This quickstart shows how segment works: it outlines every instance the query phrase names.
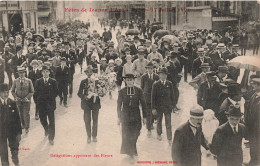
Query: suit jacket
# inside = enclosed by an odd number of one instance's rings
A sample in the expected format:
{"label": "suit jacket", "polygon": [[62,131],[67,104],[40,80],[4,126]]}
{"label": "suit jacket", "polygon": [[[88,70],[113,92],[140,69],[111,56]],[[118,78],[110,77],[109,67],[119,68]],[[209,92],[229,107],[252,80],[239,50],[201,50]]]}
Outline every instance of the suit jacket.
{"label": "suit jacket", "polygon": [[176,60],[176,62],[169,61],[165,64],[166,68],[167,66],[168,72],[167,80],[171,81],[174,87],[176,87],[176,85],[180,82],[181,78],[182,77],[178,74],[181,72],[181,66],[179,60]]}
{"label": "suit jacket", "polygon": [[230,104],[231,106],[232,104],[228,98],[227,98],[221,103],[219,103],[220,107],[218,113],[217,112],[216,117],[219,121],[219,125],[221,125],[227,122],[228,120],[225,113],[229,108]]}
{"label": "suit jacket", "polygon": [[130,53],[131,55],[135,55],[138,54],[138,51],[135,45],[133,44],[131,45],[130,46]]}
{"label": "suit jacket", "polygon": [[40,112],[45,112],[54,111],[56,108],[56,100],[55,100],[58,94],[58,88],[57,83],[55,79],[49,77],[48,81],[45,85],[43,77],[41,78],[36,81],[35,90],[35,94],[37,101],[38,102],[36,102]]}
{"label": "suit jacket", "polygon": [[94,104],[94,96],[93,96],[89,99],[85,99],[85,96],[88,96],[89,92],[88,86],[89,82],[88,78],[83,80],[82,80],[80,84],[79,91],[78,89],[78,94],[77,94],[81,99],[81,108],[84,110],[99,110],[101,108],[100,99],[97,95],[96,100]]}
{"label": "suit jacket", "polygon": [[10,52],[4,52],[3,57],[3,58],[5,61],[5,70],[8,72],[12,71],[12,68],[11,63],[7,62],[11,59],[13,58],[11,57],[15,56]]}
{"label": "suit jacket", "polygon": [[177,162],[177,166],[201,166],[201,145],[206,149],[208,149],[207,141],[206,140],[203,133],[201,128],[198,128],[195,135],[190,127],[190,123],[186,122],[176,129],[174,136],[171,153],[173,162]]}
{"label": "suit jacket", "polygon": [[213,86],[213,87],[210,88],[208,84],[208,81],[205,81],[205,82],[201,84],[198,90],[197,99],[199,105],[201,105],[204,109],[211,109],[216,113],[218,112],[219,106],[218,98],[220,93],[222,92],[220,86],[218,82],[215,82]]}
{"label": "suit jacket", "polygon": [[184,48],[183,47],[179,48],[180,55],[182,55],[187,58],[187,59],[180,57],[179,59],[181,64],[187,64],[189,56],[189,53],[188,48]]}
{"label": "suit jacket", "polygon": [[26,62],[26,60],[25,56],[21,55],[19,59],[17,55],[14,56],[12,58],[11,64],[12,68],[12,72],[14,72],[14,74],[17,70],[17,66],[20,66],[25,60]]}
{"label": "suit jacket", "polygon": [[146,103],[149,104],[151,104],[151,96],[153,83],[158,80],[159,80],[159,76],[157,74],[153,73],[152,75],[152,79],[149,78],[148,73],[145,73],[141,78],[141,88],[143,91]]}
{"label": "suit jacket", "polygon": [[[193,61],[192,70],[192,78],[193,78],[200,74],[202,71],[200,67],[202,63],[199,56],[198,58],[197,58]],[[211,59],[212,58],[206,57],[204,57],[204,61],[203,63],[209,63],[209,64],[214,71],[215,67]]]}
{"label": "suit jacket", "polygon": [[160,110],[164,108],[171,108],[169,109],[170,111],[173,107],[174,96],[173,93],[173,86],[171,82],[167,80],[166,81],[165,85],[162,84],[161,80],[155,81],[152,87],[152,108],[155,109]]}
{"label": "suit jacket", "polygon": [[55,78],[59,85],[59,83],[61,83],[68,84],[69,82],[69,73],[70,71],[68,67],[66,66],[65,65],[63,70],[62,71],[61,66],[60,66],[56,68],[56,73]]}
{"label": "suit jacket", "polygon": [[1,58],[0,59],[0,75],[3,79],[4,76],[5,66],[5,60]]}
{"label": "suit jacket", "polygon": [[34,88],[33,84],[31,80],[27,78],[24,78],[23,84],[22,82],[21,84],[20,78],[18,78],[14,80],[11,90],[11,92],[14,97],[14,98],[18,97],[22,99],[27,98],[29,100],[30,100],[34,93]]}
{"label": "suit jacket", "polygon": [[32,70],[29,72],[28,77],[32,82],[34,87],[35,87],[36,80],[42,77],[41,71],[37,69],[36,73]]}
{"label": "suit jacket", "polygon": [[0,101],[0,140],[5,136],[15,139],[18,134],[22,134],[22,131],[20,118],[18,110],[16,104],[16,102],[9,98],[7,100],[7,106],[4,106],[1,100]]}
{"label": "suit jacket", "polygon": [[210,150],[213,154],[217,155],[217,160],[218,166],[241,166],[243,161],[242,142],[243,137],[244,139],[245,133],[245,127],[244,125],[239,123],[238,126],[238,132],[236,135],[234,132],[229,123],[230,122],[226,122],[218,128],[214,134],[212,141],[212,143],[210,146]]}
{"label": "suit jacket", "polygon": [[77,58],[75,52],[71,50],[69,50],[69,54],[67,54],[65,50],[63,53],[63,57],[65,57],[67,61],[67,66],[68,66],[70,70],[70,74],[74,74],[75,72],[75,65],[77,62]]}
{"label": "suit jacket", "polygon": [[218,68],[220,66],[225,66],[226,64],[226,58],[228,58],[224,56],[226,55],[222,53],[220,58],[220,54],[217,52],[213,53],[215,54],[211,54],[209,55],[216,68]]}

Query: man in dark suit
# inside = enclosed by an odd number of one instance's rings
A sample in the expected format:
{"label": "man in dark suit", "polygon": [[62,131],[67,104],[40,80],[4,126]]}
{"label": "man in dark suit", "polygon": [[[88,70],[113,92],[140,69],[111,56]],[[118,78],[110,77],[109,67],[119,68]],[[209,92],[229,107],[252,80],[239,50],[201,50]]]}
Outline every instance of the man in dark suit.
{"label": "man in dark suit", "polygon": [[193,62],[192,67],[192,78],[194,78],[202,72],[201,68],[200,68],[202,63],[208,63],[210,65],[211,69],[213,69],[214,71],[215,68],[213,63],[209,57],[205,57],[204,53],[204,49],[203,48],[199,48],[197,52],[198,55],[198,59],[197,57]]}
{"label": "man in dark suit", "polygon": [[13,73],[14,73],[15,78],[18,78],[19,76],[17,72],[17,66],[21,66],[26,60],[25,56],[22,55],[22,47],[21,45],[17,45],[16,48],[16,52],[18,53],[14,56],[12,58],[11,64]]}
{"label": "man in dark suit", "polygon": [[226,66],[226,61],[228,57],[223,54],[224,51],[226,51],[226,47],[224,43],[219,43],[216,48],[217,48],[217,51],[212,54],[209,55],[209,56],[211,59],[216,68],[218,68],[220,66]]}
{"label": "man in dark suit", "polygon": [[157,139],[161,141],[162,139],[161,135],[162,133],[162,121],[163,115],[164,113],[166,127],[167,137],[169,144],[171,144],[172,136],[171,116],[171,114],[173,107],[174,103],[172,102],[174,101],[173,86],[171,82],[167,80],[166,80],[168,73],[168,72],[167,68],[163,67],[164,68],[161,68],[159,72],[158,72],[160,80],[159,80],[155,82],[154,83],[152,87],[152,112],[155,116],[157,113]]}
{"label": "man in dark suit", "polygon": [[240,42],[239,42],[241,50],[241,54],[242,56],[246,54],[247,44],[248,46],[248,36],[246,31],[244,30],[243,29],[242,35],[240,37]]}
{"label": "man in dark suit", "polygon": [[[29,71],[28,77],[32,82],[34,89],[35,87],[36,80],[42,77],[41,71],[39,70],[38,69],[38,65],[39,65],[37,60],[32,60],[32,62],[30,64],[31,68],[32,67],[31,71]],[[35,119],[38,120],[39,120],[39,109],[37,107],[37,98],[35,94],[34,93],[33,98],[36,106],[35,109],[36,109],[35,112]]]}
{"label": "man in dark suit", "polygon": [[[45,131],[45,136],[50,135],[48,136],[50,145],[54,145],[55,129],[55,116],[54,112],[56,108],[56,100],[55,100],[58,94],[58,88],[57,83],[55,79],[49,77],[50,73],[50,68],[49,70],[47,66],[43,66],[42,69],[42,75],[44,76],[36,81],[35,90],[35,94],[37,97],[37,106],[39,109],[39,113],[40,121]],[[48,117],[49,122],[48,124],[47,119]]]}
{"label": "man in dark suit", "polygon": [[186,46],[187,42],[186,40],[182,42],[182,47],[180,47],[178,51],[179,51],[180,55],[180,60],[179,58],[181,66],[181,72],[183,67],[184,67],[184,81],[187,82],[187,75],[189,71],[188,72],[189,64],[189,58],[190,60],[188,48]]}
{"label": "man in dark suit", "polygon": [[10,49],[9,44],[6,44],[4,48],[4,51],[3,58],[5,61],[5,70],[7,74],[9,82],[9,85],[11,88],[12,84],[12,71],[13,73],[11,64],[12,58],[13,56],[14,58],[14,54],[13,54],[9,51]]}
{"label": "man in dark suit", "polygon": [[56,69],[56,73],[55,78],[58,84],[59,93],[60,101],[60,105],[61,105],[63,101],[63,103],[65,107],[68,107],[67,104],[68,85],[69,81],[69,75],[70,71],[66,64],[66,59],[67,58],[63,57],[61,59],[61,66],[57,67]]}
{"label": "man in dark suit", "polygon": [[176,130],[174,136],[171,153],[173,162],[175,166],[201,166],[201,144],[207,151],[209,148],[207,142],[202,131],[202,127],[201,126],[203,118],[203,110],[204,109],[199,106],[197,106],[190,109],[190,117],[189,121],[183,124],[178,128]]}
{"label": "man in dark suit", "polygon": [[153,129],[153,124],[154,118],[152,114],[151,100],[152,86],[155,81],[159,80],[159,76],[157,74],[153,73],[153,66],[152,62],[149,62],[146,67],[147,73],[144,74],[141,78],[141,88],[143,91],[145,99],[147,106],[147,121],[148,137],[152,136],[151,135],[151,129]]}
{"label": "man in dark suit", "polygon": [[210,146],[210,150],[213,154],[217,155],[217,165],[220,166],[242,166],[243,160],[242,144],[242,140],[245,136],[245,127],[243,124],[239,123],[241,118],[242,114],[240,110],[240,107],[238,107],[231,105],[226,113],[228,120],[229,121],[220,126],[219,127],[216,131],[213,136],[212,143]]}
{"label": "man in dark suit", "polygon": [[5,77],[4,73],[5,69],[5,61],[2,57],[2,53],[0,53],[0,84],[4,83],[4,79]]}
{"label": "man in dark suit", "polygon": [[178,57],[178,53],[176,52],[171,52],[169,55],[169,60],[165,65],[168,70],[168,74],[167,79],[168,80],[171,82],[172,82],[173,88],[174,99],[173,104],[174,102],[173,108],[173,112],[180,110],[177,106],[178,101],[179,97],[179,88],[178,90],[180,79],[181,81],[181,75],[178,74],[181,72],[181,65],[177,57]]}
{"label": "man in dark suit", "polygon": [[[21,123],[18,110],[15,101],[14,101],[8,97],[9,95],[9,90],[8,85],[3,83],[4,84],[0,84],[0,154],[2,166],[9,166],[8,153],[8,149],[7,145],[9,144],[11,151],[12,156],[12,160],[15,165],[15,166],[19,166],[18,152],[19,150],[19,143],[21,139],[22,130],[21,125]],[[8,144],[7,142],[8,139]]]}
{"label": "man in dark suit", "polygon": [[130,54],[133,55],[137,55],[138,53],[138,47],[140,44],[139,37],[138,36],[134,36],[134,42],[130,47]]}
{"label": "man in dark suit", "polygon": [[203,107],[204,110],[208,109],[212,109],[215,113],[215,115],[218,111],[219,107],[218,97],[221,92],[220,84],[217,82],[216,81],[216,73],[212,71],[206,73],[207,77],[207,81],[201,84],[198,90],[197,99],[198,104]]}
{"label": "man in dark suit", "polygon": [[[93,88],[89,86],[91,85],[95,85],[95,83],[90,78],[93,73],[93,68],[90,64],[84,72],[89,77],[81,81],[80,86],[78,92],[78,97],[81,98],[81,107],[84,111],[84,119],[87,135],[88,136],[87,141],[89,143],[91,143],[91,134],[93,138],[92,142],[97,142],[97,137],[98,119],[99,109],[101,108],[100,99],[96,94],[96,93],[90,90]],[[91,131],[91,114],[92,116],[93,123],[92,132]],[[94,91],[98,90],[96,88],[96,87],[93,87]]]}
{"label": "man in dark suit", "polygon": [[70,99],[72,97],[73,89],[73,79],[75,71],[75,65],[77,62],[77,58],[75,53],[73,49],[72,51],[70,48],[70,44],[67,42],[65,42],[65,51],[63,53],[62,57],[65,57],[67,61],[67,66],[68,66],[70,71],[69,74],[69,95]]}

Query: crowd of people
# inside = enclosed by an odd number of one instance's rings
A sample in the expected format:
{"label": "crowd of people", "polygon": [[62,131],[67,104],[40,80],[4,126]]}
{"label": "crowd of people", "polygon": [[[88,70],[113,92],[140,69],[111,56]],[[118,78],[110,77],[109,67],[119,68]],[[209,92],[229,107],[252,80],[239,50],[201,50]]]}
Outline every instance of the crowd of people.
{"label": "crowd of people", "polygon": [[[146,127],[150,138],[155,124],[158,141],[162,141],[162,120],[164,115],[167,139],[172,148],[172,159],[180,165],[187,166],[201,166],[200,144],[217,157],[218,166],[242,166],[243,158],[241,145],[243,137],[249,140],[250,154],[251,160],[249,164],[254,165],[260,165],[259,152],[260,147],[259,138],[260,134],[259,127],[259,100],[260,76],[257,72],[250,76],[248,85],[242,87],[237,81],[241,70],[228,65],[228,61],[246,54],[247,35],[244,29],[241,34],[235,33],[231,27],[227,27],[225,35],[221,36],[218,31],[207,30],[175,31],[170,34],[179,39],[177,40],[152,35],[149,20],[148,26],[140,20],[140,24],[146,26],[134,26],[134,20],[129,25],[129,29],[138,28],[140,32],[134,35],[124,35],[119,28],[116,33],[115,26],[105,27],[103,33],[99,34],[97,30],[89,31],[89,25],[76,21],[68,24],[60,25],[57,30],[44,28],[43,35],[37,35],[34,31],[29,29],[16,34],[2,37],[0,41],[0,94],[1,100],[0,107],[1,161],[4,166],[9,165],[8,156],[7,139],[11,150],[13,163],[19,166],[18,153],[19,144],[23,128],[27,135],[30,130],[30,123],[31,99],[35,104],[35,119],[40,121],[49,140],[50,145],[54,145],[56,97],[59,97],[59,104],[69,108],[67,97],[71,98],[73,94],[73,84],[76,64],[80,66],[80,71],[86,74],[87,78],[81,81],[77,94],[81,101],[81,107],[84,111],[84,120],[88,137],[87,142],[97,142],[98,114],[101,107],[101,96],[96,87],[102,85],[97,78],[101,75],[113,75],[114,82],[109,86],[108,94],[112,99],[112,92],[117,86],[118,92],[117,106],[118,124],[122,126],[122,142],[121,153],[129,155],[134,164],[134,156],[138,155],[136,145],[143,121]],[[176,130],[173,139],[171,120],[172,113],[178,114],[181,109],[178,105],[179,95],[179,85],[182,79],[197,90],[197,106],[190,109],[190,120]],[[219,125],[211,141],[206,138],[201,130],[203,116],[205,110],[211,113],[212,119],[217,118]],[[259,32],[255,32],[256,42],[253,53],[258,55],[259,41]],[[245,100],[244,113],[241,112],[241,106],[240,101],[243,96]],[[116,34],[117,48],[112,38],[112,32]],[[101,28],[106,25],[103,20],[99,20]],[[8,84],[5,83],[5,71],[8,78]],[[8,98],[10,90],[14,100]],[[88,67],[83,71],[83,63]],[[111,25],[116,25],[113,19]],[[91,121],[93,121],[93,125],[91,129]],[[188,80],[190,74],[192,79]]]}

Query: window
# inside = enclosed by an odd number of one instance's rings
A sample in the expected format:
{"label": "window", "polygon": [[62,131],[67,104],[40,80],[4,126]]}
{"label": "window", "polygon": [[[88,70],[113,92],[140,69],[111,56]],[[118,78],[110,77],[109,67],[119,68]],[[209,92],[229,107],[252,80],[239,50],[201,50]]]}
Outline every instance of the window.
{"label": "window", "polygon": [[30,13],[26,13],[27,27],[27,28],[31,28],[31,22]]}

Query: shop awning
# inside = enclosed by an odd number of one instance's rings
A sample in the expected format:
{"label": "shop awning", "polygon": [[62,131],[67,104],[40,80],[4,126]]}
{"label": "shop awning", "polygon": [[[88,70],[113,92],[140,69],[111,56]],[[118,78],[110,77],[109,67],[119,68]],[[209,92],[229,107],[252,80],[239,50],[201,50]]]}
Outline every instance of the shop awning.
{"label": "shop awning", "polygon": [[38,13],[38,18],[41,17],[39,18],[44,17],[49,17],[50,12],[48,11],[41,11],[39,12]]}

